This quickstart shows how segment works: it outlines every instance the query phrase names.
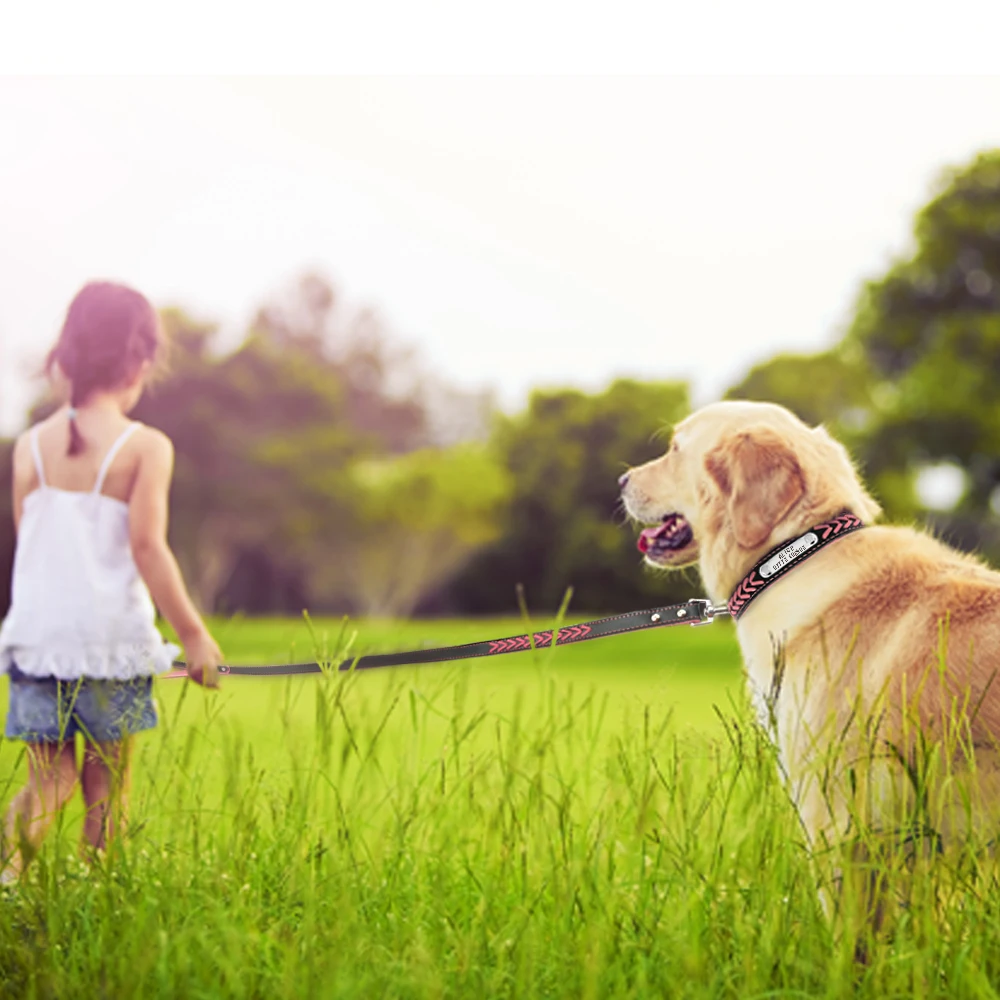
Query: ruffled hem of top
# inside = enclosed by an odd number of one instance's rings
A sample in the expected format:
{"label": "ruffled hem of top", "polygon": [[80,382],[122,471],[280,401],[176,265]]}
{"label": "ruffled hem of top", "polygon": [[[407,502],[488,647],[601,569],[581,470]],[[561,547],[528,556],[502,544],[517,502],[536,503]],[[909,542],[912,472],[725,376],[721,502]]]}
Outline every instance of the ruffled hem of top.
{"label": "ruffled hem of top", "polygon": [[170,670],[181,649],[173,644],[164,642],[156,645],[135,644],[111,649],[89,649],[85,647],[72,650],[58,650],[23,647],[0,647],[0,674],[8,673],[13,664],[21,674],[38,678],[55,678],[61,680],[91,679],[102,680],[126,680],[159,674]]}

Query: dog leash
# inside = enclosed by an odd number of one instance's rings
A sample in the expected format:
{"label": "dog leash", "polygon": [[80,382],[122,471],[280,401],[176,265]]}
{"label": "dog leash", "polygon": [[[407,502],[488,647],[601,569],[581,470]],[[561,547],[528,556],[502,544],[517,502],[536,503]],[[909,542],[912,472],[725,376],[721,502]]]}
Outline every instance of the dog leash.
{"label": "dog leash", "polygon": [[[320,673],[326,670],[349,671],[408,665],[418,665],[499,655],[568,644],[648,629],[680,625],[706,625],[716,617],[729,613],[726,605],[714,606],[707,599],[693,599],[688,601],[652,609],[627,613],[565,626],[557,630],[548,630],[457,645],[393,653],[364,655],[343,660],[339,665],[321,665],[317,662],[252,666],[218,665],[219,674],[226,675],[265,676]],[[159,675],[165,679],[187,677],[185,670]]]}
{"label": "dog leash", "polygon": [[[780,543],[761,558],[739,584],[727,604],[718,606],[702,598],[652,609],[632,612],[565,626],[556,631],[550,630],[450,646],[383,654],[370,654],[344,660],[336,667],[315,662],[248,666],[219,664],[218,671],[222,675],[267,676],[322,673],[326,670],[349,671],[408,665],[417,665],[485,657],[568,644],[648,629],[682,625],[706,625],[721,615],[731,615],[736,621],[765,589],[827,545],[863,527],[863,521],[846,510],[832,519],[814,526],[800,536]],[[166,679],[187,677],[186,669],[159,675]]]}

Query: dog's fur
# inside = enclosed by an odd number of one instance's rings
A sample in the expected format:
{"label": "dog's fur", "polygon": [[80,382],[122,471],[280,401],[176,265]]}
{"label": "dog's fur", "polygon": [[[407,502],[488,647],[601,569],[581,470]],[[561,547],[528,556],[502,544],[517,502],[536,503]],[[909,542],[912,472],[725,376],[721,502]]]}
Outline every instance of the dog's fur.
{"label": "dog's fur", "polygon": [[[867,527],[828,544],[764,590],[739,618],[737,633],[752,693],[768,719],[802,823],[815,844],[842,842],[862,823],[897,832],[919,823],[945,838],[962,828],[996,829],[1000,813],[1000,635],[1000,574],[910,527]],[[733,401],[708,405],[677,425],[667,454],[631,471],[621,493],[628,513],[641,522],[654,523],[675,512],[687,520],[694,536],[679,550],[646,554],[654,565],[669,568],[698,563],[710,598],[723,604],[765,552],[848,509],[869,526],[881,512],[860,482],[846,450],[822,428],[809,428],[786,409],[772,404]]]}

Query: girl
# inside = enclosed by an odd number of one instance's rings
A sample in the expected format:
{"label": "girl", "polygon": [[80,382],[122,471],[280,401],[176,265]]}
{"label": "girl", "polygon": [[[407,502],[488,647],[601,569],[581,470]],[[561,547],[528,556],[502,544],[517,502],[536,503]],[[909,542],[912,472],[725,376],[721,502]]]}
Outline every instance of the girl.
{"label": "girl", "polygon": [[[131,735],[158,723],[151,678],[170,667],[178,648],[164,643],[155,626],[154,601],[184,644],[189,677],[208,687],[216,687],[221,652],[192,604],[166,539],[168,496],[173,464],[173,445],[163,433],[125,418],[141,396],[163,347],[161,330],[154,309],[140,293],[115,283],[90,283],[72,301],[58,342],[48,356],[46,371],[69,385],[69,403],[19,437],[13,452],[13,510],[17,538],[10,610],[0,630],[0,672],[10,674],[10,693],[5,735],[28,743],[29,783],[15,796],[5,819],[0,868],[4,882],[17,876],[37,848],[54,815],[71,798],[79,777],[86,808],[84,839],[94,850],[103,849],[118,827],[128,775]],[[82,769],[77,774],[74,739],[78,731],[84,738]]]}

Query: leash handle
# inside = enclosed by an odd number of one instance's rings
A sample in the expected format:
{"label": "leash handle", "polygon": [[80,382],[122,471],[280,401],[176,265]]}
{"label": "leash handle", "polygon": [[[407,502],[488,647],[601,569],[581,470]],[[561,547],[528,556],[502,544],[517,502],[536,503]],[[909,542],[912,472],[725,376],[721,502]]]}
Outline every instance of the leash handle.
{"label": "leash handle", "polygon": [[[545,630],[518,635],[451,646],[383,654],[371,654],[344,660],[335,668],[340,671],[375,669],[384,667],[427,664],[484,657],[526,651],[532,648],[545,648],[654,628],[682,625],[704,625],[729,612],[725,605],[714,606],[706,599],[694,599],[688,601],[657,608],[627,613],[562,627],[557,630]],[[227,675],[266,676],[320,673],[325,669],[318,662],[253,666],[219,665],[219,673]],[[159,675],[166,679],[186,677],[186,670],[181,670]]]}

